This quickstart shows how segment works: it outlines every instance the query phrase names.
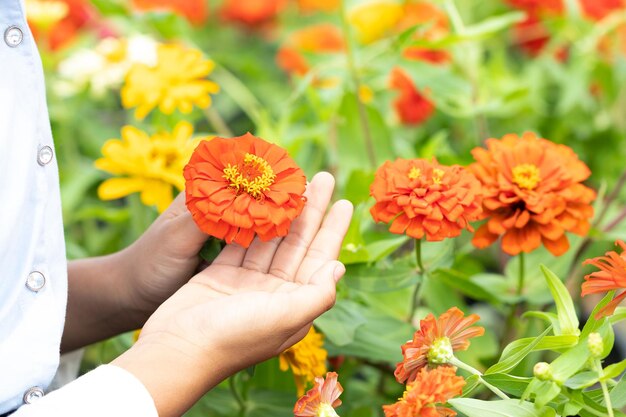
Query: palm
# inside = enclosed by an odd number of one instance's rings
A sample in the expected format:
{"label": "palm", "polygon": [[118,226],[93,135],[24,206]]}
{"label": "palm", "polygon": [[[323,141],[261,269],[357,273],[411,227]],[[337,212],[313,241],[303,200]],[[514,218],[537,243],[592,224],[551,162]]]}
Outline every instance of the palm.
{"label": "palm", "polygon": [[262,342],[263,348],[258,346],[248,355],[240,358],[243,365],[256,362],[279,352],[303,337],[311,321],[334,304],[335,286],[333,271],[337,266],[336,259],[351,216],[351,205],[344,201],[334,205],[322,224],[324,213],[332,192],[333,180],[329,175],[319,175],[311,182],[308,192],[309,202],[302,214],[294,223],[288,236],[268,242],[255,241],[247,250],[235,244],[227,246],[209,268],[196,275],[160,307],[146,324],[142,335],[165,332],[184,339],[193,346],[204,346],[217,335],[228,342],[227,350],[246,351],[248,344]]}

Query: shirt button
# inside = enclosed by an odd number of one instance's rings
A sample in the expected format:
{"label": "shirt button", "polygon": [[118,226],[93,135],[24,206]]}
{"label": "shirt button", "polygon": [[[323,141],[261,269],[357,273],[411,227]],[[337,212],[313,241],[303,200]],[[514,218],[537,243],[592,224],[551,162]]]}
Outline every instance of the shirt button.
{"label": "shirt button", "polygon": [[44,166],[51,162],[53,157],[53,152],[51,147],[49,146],[44,146],[39,149],[37,157],[37,161],[39,165]]}
{"label": "shirt button", "polygon": [[46,281],[45,277],[41,272],[37,271],[32,271],[28,276],[26,282],[26,287],[32,291],[37,292],[41,290],[45,285]]}
{"label": "shirt button", "polygon": [[19,27],[15,26],[10,26],[5,30],[4,35],[4,39],[6,44],[10,47],[17,47],[22,42],[23,38],[23,32]]}
{"label": "shirt button", "polygon": [[26,404],[31,404],[44,396],[44,394],[43,390],[39,387],[35,386],[27,390],[24,394],[23,398],[23,402]]}

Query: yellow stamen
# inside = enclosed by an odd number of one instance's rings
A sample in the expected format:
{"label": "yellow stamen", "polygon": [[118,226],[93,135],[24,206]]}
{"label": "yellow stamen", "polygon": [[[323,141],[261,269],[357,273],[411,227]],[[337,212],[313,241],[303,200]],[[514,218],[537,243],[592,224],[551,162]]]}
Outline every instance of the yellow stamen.
{"label": "yellow stamen", "polygon": [[264,192],[269,191],[269,187],[273,184],[276,177],[273,170],[266,160],[260,157],[246,152],[241,170],[239,166],[229,164],[223,171],[223,177],[230,182],[230,187],[236,190],[238,194],[244,191],[256,199],[261,199]]}
{"label": "yellow stamen", "polygon": [[513,176],[513,182],[517,184],[521,188],[530,190],[534,189],[541,180],[539,168],[533,164],[520,164],[513,168],[512,172]]}
{"label": "yellow stamen", "polygon": [[432,179],[434,184],[441,184],[442,178],[444,175],[445,173],[446,172],[440,169],[436,168],[434,169],[433,170],[433,174]]}
{"label": "yellow stamen", "polygon": [[421,175],[421,170],[419,169],[420,168],[412,167],[408,175],[408,178],[412,180],[419,178]]}

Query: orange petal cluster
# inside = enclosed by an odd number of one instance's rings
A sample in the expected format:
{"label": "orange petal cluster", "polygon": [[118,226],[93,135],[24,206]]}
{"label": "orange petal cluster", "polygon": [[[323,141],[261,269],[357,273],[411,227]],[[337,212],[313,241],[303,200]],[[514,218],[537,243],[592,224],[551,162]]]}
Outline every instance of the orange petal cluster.
{"label": "orange petal cluster", "polygon": [[280,48],[277,55],[277,63],[284,71],[290,74],[305,75],[310,69],[310,65],[304,54],[311,53],[332,53],[344,51],[345,43],[340,30],[334,25],[327,23],[323,23],[310,26],[296,31],[291,34]]}
{"label": "orange petal cluster", "polygon": [[319,11],[328,12],[332,12],[338,9],[340,5],[341,0],[298,0],[298,5],[301,11],[305,13],[310,13]]}
{"label": "orange petal cluster", "polygon": [[339,397],[343,391],[341,384],[337,380],[338,374],[334,372],[328,372],[325,378],[320,377],[316,377],[314,387],[298,400],[294,407],[294,417],[329,417],[336,414],[333,409],[337,407],[342,403]]}
{"label": "orange petal cluster", "polygon": [[402,123],[406,125],[416,125],[424,122],[431,117],[435,109],[431,101],[416,88],[413,82],[406,73],[397,67],[392,70],[390,81],[390,87],[398,91],[398,95],[393,102],[394,109]]}
{"label": "orange petal cluster", "polygon": [[459,235],[463,229],[473,230],[469,222],[476,220],[480,215],[480,184],[470,172],[458,165],[450,166],[441,165],[435,160],[414,159],[410,160],[400,158],[393,162],[387,161],[377,170],[374,181],[369,189],[377,203],[369,210],[376,222],[391,222],[390,231],[397,234],[406,234],[418,240],[425,236],[428,241],[438,241]]}
{"label": "orange petal cluster", "polygon": [[143,11],[160,10],[170,11],[181,15],[194,24],[202,24],[207,18],[209,13],[207,3],[205,0],[133,0],[133,5],[135,9]]}
{"label": "orange petal cluster", "polygon": [[456,376],[456,367],[441,366],[430,371],[423,367],[418,373],[417,371],[415,379],[407,385],[404,395],[395,404],[382,406],[386,417],[451,417],[456,416],[456,412],[448,408],[436,405],[445,403],[450,399],[461,394],[466,381],[462,377]]}
{"label": "orange petal cluster", "polygon": [[225,0],[221,7],[221,15],[226,20],[236,22],[249,27],[257,27],[262,26],[274,20],[279,13],[286,8],[289,0]]}
{"label": "orange petal cluster", "polygon": [[303,172],[288,155],[284,149],[248,133],[244,136],[229,139],[217,137],[199,144],[184,170],[187,206],[199,228],[206,233],[224,240],[228,243],[235,242],[245,247],[249,246],[256,234],[263,242],[287,234],[291,223],[301,212],[305,203],[303,195],[306,184],[306,178]]}
{"label": "orange petal cluster", "polygon": [[585,276],[585,281],[582,285],[582,297],[594,293],[604,292],[614,290],[624,290],[602,309],[598,313],[596,317],[598,319],[605,316],[612,315],[619,304],[626,296],[626,242],[619,240],[615,244],[620,246],[622,250],[621,255],[614,251],[609,251],[603,256],[598,257],[586,260],[583,264],[596,266],[600,270]]}
{"label": "orange petal cluster", "polygon": [[[436,41],[446,36],[449,32],[449,26],[448,15],[442,10],[431,2],[418,1],[416,2],[407,2],[404,7],[404,12],[403,17],[398,26],[399,32],[410,28],[419,25],[414,36],[414,40],[419,40]],[[429,62],[435,64],[441,64],[449,62],[451,58],[449,52],[443,49],[439,49],[426,47],[410,46],[404,50],[403,54],[404,58]]]}
{"label": "orange petal cluster", "polygon": [[591,203],[595,198],[596,192],[580,183],[590,177],[591,171],[576,155],[571,148],[548,141],[528,131],[521,136],[509,134],[500,139],[490,139],[486,141],[487,149],[478,147],[471,151],[476,161],[468,167],[483,185],[483,212],[487,220],[475,233],[473,244],[480,248],[487,247],[502,235],[502,250],[511,255],[532,251],[542,244],[555,256],[561,255],[569,249],[569,242],[565,232],[585,235],[590,227],[589,220],[593,215]]}
{"label": "orange petal cluster", "polygon": [[484,328],[479,326],[471,326],[481,318],[476,313],[465,317],[463,312],[456,307],[452,307],[438,318],[430,314],[420,322],[420,329],[415,332],[413,338],[402,346],[403,361],[397,364],[394,374],[398,382],[402,383],[414,381],[421,370],[429,365],[428,355],[432,348],[440,341],[446,338],[453,351],[466,350],[470,344],[470,338],[484,335]]}

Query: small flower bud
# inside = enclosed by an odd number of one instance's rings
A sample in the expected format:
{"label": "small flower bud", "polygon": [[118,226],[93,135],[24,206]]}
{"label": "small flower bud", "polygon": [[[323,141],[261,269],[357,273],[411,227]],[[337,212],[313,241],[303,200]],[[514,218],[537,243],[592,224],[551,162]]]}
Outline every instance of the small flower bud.
{"label": "small flower bud", "polygon": [[593,358],[599,358],[602,356],[604,349],[604,345],[602,337],[599,333],[595,332],[589,334],[587,341],[589,350]]}
{"label": "small flower bud", "polygon": [[427,354],[427,359],[430,364],[435,364],[439,365],[448,363],[452,359],[453,355],[453,349],[451,345],[450,341],[448,337],[442,337],[435,340],[431,346]]}
{"label": "small flower bud", "polygon": [[533,369],[533,373],[536,378],[543,381],[547,381],[552,380],[553,376],[551,367],[549,363],[544,362],[536,363]]}

